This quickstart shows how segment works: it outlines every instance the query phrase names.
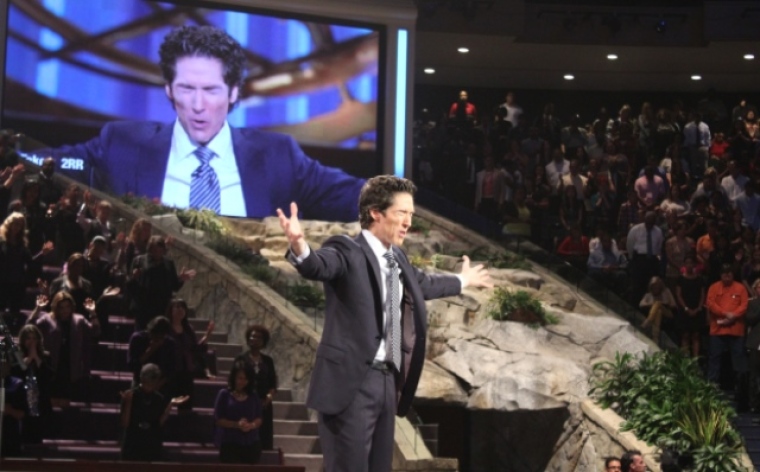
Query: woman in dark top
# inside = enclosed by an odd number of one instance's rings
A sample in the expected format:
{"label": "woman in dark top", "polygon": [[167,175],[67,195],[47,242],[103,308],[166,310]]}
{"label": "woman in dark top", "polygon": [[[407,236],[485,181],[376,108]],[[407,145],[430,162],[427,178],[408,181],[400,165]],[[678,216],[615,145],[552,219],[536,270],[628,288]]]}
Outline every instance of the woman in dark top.
{"label": "woman in dark top", "polygon": [[134,222],[132,226],[124,248],[120,253],[118,257],[118,268],[123,272],[127,272],[131,269],[134,258],[147,252],[148,241],[152,234],[152,223],[146,219],[140,218]]}
{"label": "woman in dark top", "polygon": [[50,355],[43,348],[43,339],[41,331],[34,325],[28,323],[20,330],[18,343],[24,364],[23,368],[17,365],[13,367],[12,375],[20,379],[24,382],[26,390],[27,407],[25,411],[25,416],[22,422],[22,441],[28,444],[41,443],[46,425],[50,419],[52,413],[51,396],[50,396],[53,373]]}
{"label": "woman in dark top", "polygon": [[681,349],[686,353],[690,353],[693,358],[698,357],[700,348],[700,338],[702,327],[706,324],[703,315],[703,310],[705,299],[705,284],[703,278],[695,272],[696,258],[691,254],[686,256],[683,271],[677,282],[676,293],[676,299],[680,308],[677,314],[677,322],[681,337]]}
{"label": "woman in dark top", "polygon": [[172,396],[189,395],[189,400],[178,407],[179,411],[188,411],[192,409],[193,399],[193,378],[198,370],[203,369],[207,378],[211,376],[203,361],[203,356],[208,349],[207,340],[214,327],[214,323],[210,321],[204,336],[198,341],[195,332],[187,320],[188,307],[184,300],[176,298],[169,303],[166,316],[170,320],[172,328],[168,335],[174,339],[177,350],[177,368],[175,372],[172,392]]}
{"label": "woman in dark top", "polygon": [[49,242],[43,245],[42,251],[35,256],[31,255],[26,237],[26,220],[23,214],[15,212],[10,214],[0,226],[0,309],[7,308],[13,313],[19,313],[24,299],[27,277],[30,272],[40,268],[39,260],[41,256],[53,250],[53,244]]}
{"label": "woman in dark top", "polygon": [[270,338],[270,333],[265,327],[258,325],[252,325],[247,328],[245,338],[250,350],[234,359],[236,364],[242,361],[251,368],[253,379],[253,388],[261,402],[263,422],[259,434],[263,450],[273,450],[273,410],[272,401],[277,388],[277,377],[274,365],[273,358],[260,352],[268,345]]}
{"label": "woman in dark top", "polygon": [[28,181],[23,184],[20,195],[21,208],[20,210],[25,216],[28,230],[29,248],[33,254],[40,251],[45,241],[45,237],[48,232],[46,215],[47,209],[40,201],[40,185],[38,181]]}
{"label": "woman in dark top", "polygon": [[163,426],[170,413],[172,406],[182,404],[188,397],[178,397],[169,399],[158,392],[161,381],[162,375],[159,367],[154,364],[147,364],[140,370],[140,382],[138,386],[122,393],[121,412],[121,425],[124,431],[121,447],[121,459],[128,461],[157,461],[162,459],[162,432]]}
{"label": "woman in dark top", "polygon": [[259,429],[262,423],[261,414],[261,403],[254,390],[254,383],[253,372],[249,364],[236,362],[231,369],[228,380],[228,387],[220,390],[217,396],[214,409],[214,414],[216,425],[215,443],[220,450],[220,461],[224,463],[234,463],[255,464],[259,461],[261,453],[261,445],[259,437]]}
{"label": "woman in dark top", "polygon": [[85,306],[85,299],[94,298],[92,283],[82,276],[87,266],[87,262],[82,254],[78,252],[71,255],[67,260],[64,274],[57,278],[51,283],[49,297],[51,298],[61,291],[69,293],[75,301],[75,312],[80,313],[86,313]]}

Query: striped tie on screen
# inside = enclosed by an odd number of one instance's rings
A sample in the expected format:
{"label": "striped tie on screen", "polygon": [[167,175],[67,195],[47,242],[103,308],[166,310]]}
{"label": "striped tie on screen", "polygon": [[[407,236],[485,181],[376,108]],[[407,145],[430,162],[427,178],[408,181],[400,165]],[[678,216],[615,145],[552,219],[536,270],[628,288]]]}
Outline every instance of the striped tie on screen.
{"label": "striped tie on screen", "polygon": [[197,209],[210,209],[219,214],[221,208],[220,187],[218,177],[215,170],[208,164],[214,156],[214,152],[203,146],[199,146],[193,153],[200,163],[199,167],[191,174],[190,197],[190,207]]}

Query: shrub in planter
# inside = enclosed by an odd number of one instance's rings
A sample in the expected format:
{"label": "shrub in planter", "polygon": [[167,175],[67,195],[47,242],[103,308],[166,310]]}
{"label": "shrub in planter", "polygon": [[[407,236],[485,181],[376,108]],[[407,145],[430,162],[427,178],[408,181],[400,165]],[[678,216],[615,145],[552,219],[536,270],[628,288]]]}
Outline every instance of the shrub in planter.
{"label": "shrub in planter", "polygon": [[555,316],[548,314],[539,301],[526,291],[520,290],[513,292],[501,287],[497,287],[490,301],[491,303],[488,310],[488,315],[493,319],[499,321],[511,321],[522,322],[533,326],[559,323]]}

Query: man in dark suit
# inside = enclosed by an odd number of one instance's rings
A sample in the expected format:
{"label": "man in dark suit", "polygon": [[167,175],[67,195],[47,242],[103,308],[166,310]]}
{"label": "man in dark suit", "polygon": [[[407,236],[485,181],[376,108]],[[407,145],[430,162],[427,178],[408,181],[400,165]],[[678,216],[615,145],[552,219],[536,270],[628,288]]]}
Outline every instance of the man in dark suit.
{"label": "man in dark suit", "polygon": [[177,114],[175,123],[135,122],[106,123],[97,137],[85,143],[46,151],[58,160],[71,165],[71,158],[80,158],[94,187],[118,195],[129,193],[159,199],[165,204],[182,208],[209,208],[224,215],[261,218],[272,215],[277,208],[294,201],[302,202],[303,217],[351,222],[357,215],[356,203],[363,181],[334,168],[324,166],[305,155],[293,139],[282,134],[230,127],[226,116],[237,102],[243,78],[246,58],[242,47],[225,32],[211,26],[184,26],[169,33],[159,49],[160,64],[165,81],[165,91]]}
{"label": "man in dark suit", "polygon": [[326,294],[326,319],[308,392],[307,405],[319,412],[319,431],[326,472],[390,472],[394,446],[394,415],[404,416],[411,405],[424,363],[427,318],[425,300],[455,295],[465,286],[491,286],[483,266],[470,267],[469,260],[465,255],[461,275],[431,275],[414,268],[400,248],[409,229],[414,211],[413,193],[416,189],[410,181],[392,176],[378,176],[367,181],[360,193],[359,210],[362,233],[355,238],[339,236],[328,239],[319,250],[311,250],[306,243],[298,218],[298,206],[291,202],[289,218],[278,208],[280,223],[290,243],[289,257],[303,277],[323,281]]}

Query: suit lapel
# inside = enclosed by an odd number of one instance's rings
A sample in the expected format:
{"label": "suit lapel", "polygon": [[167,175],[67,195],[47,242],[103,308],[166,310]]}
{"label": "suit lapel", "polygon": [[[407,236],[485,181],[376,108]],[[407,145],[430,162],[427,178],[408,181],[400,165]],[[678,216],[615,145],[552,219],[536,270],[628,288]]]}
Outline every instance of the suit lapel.
{"label": "suit lapel", "polygon": [[[156,125],[155,135],[150,139],[146,139],[141,145],[141,149],[129,158],[134,164],[137,177],[135,194],[145,196],[149,198],[161,198],[171,145],[173,127],[174,123]],[[150,158],[142,158],[147,155]]]}
{"label": "suit lapel", "polygon": [[373,283],[373,295],[375,299],[376,305],[380,309],[376,311],[376,319],[379,334],[385,331],[383,324],[383,313],[382,286],[381,288],[382,279],[379,264],[375,254],[362,234],[360,233],[356,240],[362,249],[367,259],[372,270],[371,274],[375,279],[370,281]]}
{"label": "suit lapel", "polygon": [[272,207],[270,187],[277,182],[268,182],[266,176],[272,174],[267,172],[267,151],[261,139],[255,139],[255,136],[248,136],[250,130],[231,127],[232,141],[246,207],[246,212],[249,217],[261,217],[270,216]]}

